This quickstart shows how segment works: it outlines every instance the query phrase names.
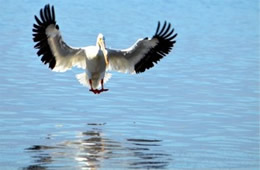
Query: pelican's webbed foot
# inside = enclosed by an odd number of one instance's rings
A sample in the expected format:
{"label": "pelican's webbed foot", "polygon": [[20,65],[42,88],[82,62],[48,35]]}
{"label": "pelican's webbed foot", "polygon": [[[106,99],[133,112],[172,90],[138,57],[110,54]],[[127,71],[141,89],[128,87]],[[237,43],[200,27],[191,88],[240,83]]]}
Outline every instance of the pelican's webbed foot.
{"label": "pelican's webbed foot", "polygon": [[91,89],[88,91],[91,91],[95,94],[99,94],[103,92],[110,90],[108,89]]}
{"label": "pelican's webbed foot", "polygon": [[93,89],[92,85],[92,81],[90,78],[89,83],[91,87],[92,88],[88,91],[91,91],[95,94],[99,94],[103,92],[110,90],[108,89],[104,89],[104,82],[102,78],[101,81],[101,89],[100,90],[98,89]]}

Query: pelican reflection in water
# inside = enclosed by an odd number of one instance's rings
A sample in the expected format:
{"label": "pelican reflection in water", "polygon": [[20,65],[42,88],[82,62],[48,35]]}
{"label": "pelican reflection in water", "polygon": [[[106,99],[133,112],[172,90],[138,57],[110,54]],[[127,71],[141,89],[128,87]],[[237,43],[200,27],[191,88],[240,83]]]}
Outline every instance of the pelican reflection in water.
{"label": "pelican reflection in water", "polygon": [[[25,149],[27,150],[35,163],[23,169],[31,169],[66,168],[89,169],[93,170],[98,169],[101,167],[120,168],[128,168],[159,169],[167,167],[171,160],[171,155],[164,152],[167,151],[160,151],[161,142],[160,140],[138,139],[133,138],[120,142],[107,138],[102,132],[101,127],[105,124],[89,124],[92,129],[80,133],[75,136],[75,140],[69,140],[61,142],[57,144],[49,145],[35,145]],[[48,143],[52,143],[52,137],[47,139]]]}

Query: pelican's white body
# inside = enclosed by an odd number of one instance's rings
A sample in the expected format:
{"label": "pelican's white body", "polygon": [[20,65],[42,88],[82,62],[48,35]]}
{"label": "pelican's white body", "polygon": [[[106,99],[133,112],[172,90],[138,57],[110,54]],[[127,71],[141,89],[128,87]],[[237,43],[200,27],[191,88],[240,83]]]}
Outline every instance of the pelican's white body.
{"label": "pelican's white body", "polygon": [[104,54],[100,47],[98,46],[89,46],[84,48],[83,48],[85,52],[86,58],[86,74],[81,74],[77,75],[77,77],[81,84],[85,85],[89,87],[90,87],[89,82],[90,79],[92,82],[92,87],[95,89],[99,87],[100,83],[101,80],[104,79],[105,76],[106,66]]}

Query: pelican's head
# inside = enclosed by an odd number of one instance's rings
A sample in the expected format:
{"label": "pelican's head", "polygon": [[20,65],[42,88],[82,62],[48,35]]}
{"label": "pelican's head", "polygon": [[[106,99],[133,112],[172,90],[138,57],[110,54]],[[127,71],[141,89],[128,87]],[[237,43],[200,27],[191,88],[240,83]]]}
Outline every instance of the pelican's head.
{"label": "pelican's head", "polygon": [[105,36],[104,38],[103,34],[99,33],[98,38],[97,36],[97,41],[96,45],[100,47],[98,48],[105,49],[106,48],[105,41]]}

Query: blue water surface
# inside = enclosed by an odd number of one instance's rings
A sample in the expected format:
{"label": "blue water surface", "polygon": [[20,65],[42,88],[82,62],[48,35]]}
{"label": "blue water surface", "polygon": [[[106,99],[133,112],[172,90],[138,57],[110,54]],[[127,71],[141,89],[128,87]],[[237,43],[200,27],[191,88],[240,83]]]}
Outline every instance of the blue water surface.
{"label": "blue water surface", "polygon": [[[6,1],[0,0],[1,7],[0,16],[0,169],[131,169],[135,168],[146,169],[180,169],[184,168],[211,169],[227,169],[232,168],[259,169],[259,72],[260,40],[259,23],[259,0],[246,1],[240,0],[198,0],[194,1],[182,0],[134,0],[128,1],[110,0],[46,1],[12,0]],[[76,68],[64,73],[53,72],[37,58],[32,39],[32,26],[35,14],[39,15],[39,9],[49,2],[55,6],[57,20],[64,39],[69,45],[82,47],[95,44],[98,33],[103,33],[108,47],[117,48],[128,48],[139,38],[153,36],[158,21],[168,20],[178,33],[176,45],[171,53],[160,61],[158,65],[142,74],[130,75],[112,72],[113,76],[105,86],[109,88],[108,92],[97,95],[91,93],[77,82],[75,75],[84,71]]]}

